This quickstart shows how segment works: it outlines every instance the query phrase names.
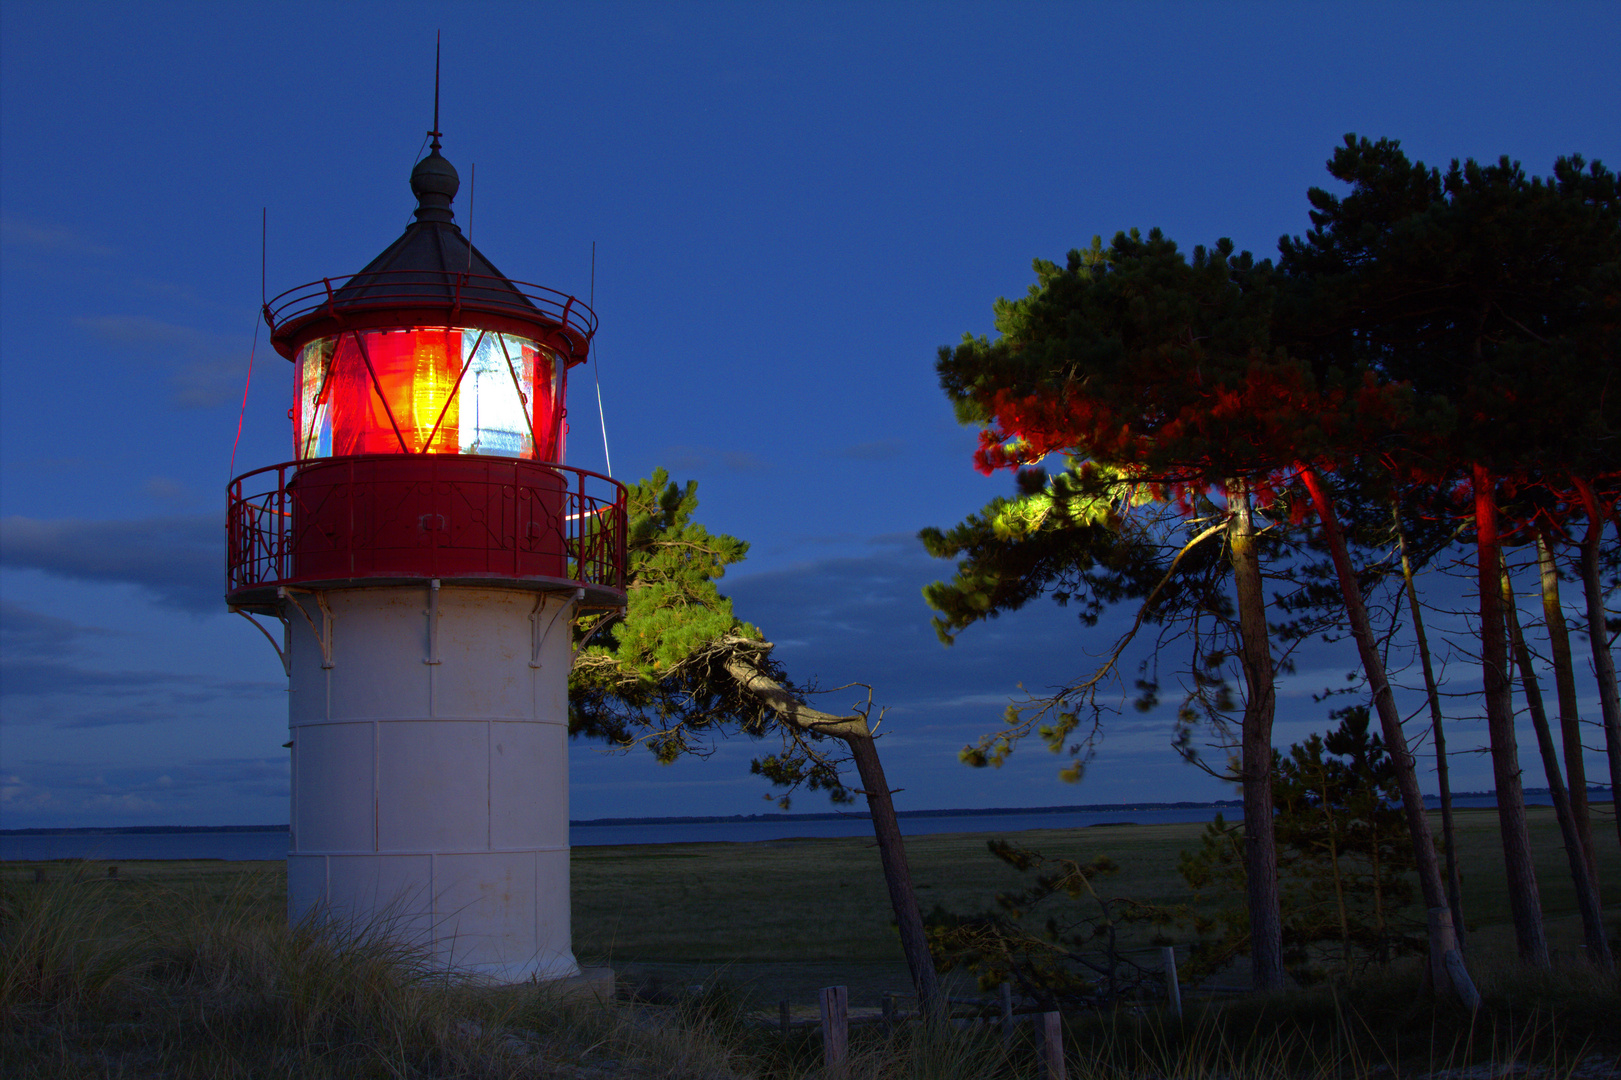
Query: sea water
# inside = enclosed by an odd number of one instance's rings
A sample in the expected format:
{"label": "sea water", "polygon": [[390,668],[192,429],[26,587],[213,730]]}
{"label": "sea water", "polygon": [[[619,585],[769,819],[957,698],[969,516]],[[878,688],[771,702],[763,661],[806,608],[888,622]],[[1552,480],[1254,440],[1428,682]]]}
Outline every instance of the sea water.
{"label": "sea water", "polygon": [[[29,861],[75,858],[115,861],[144,860],[282,860],[287,853],[288,837],[286,827],[259,830],[155,832],[82,831],[49,833],[0,833],[0,860]],[[571,846],[631,845],[706,842],[747,843],[802,838],[871,837],[872,826],[866,815],[780,815],[710,820],[657,819],[607,820],[570,823]],[[1243,817],[1237,805],[1200,805],[1021,810],[993,812],[908,813],[899,820],[903,835],[955,833],[1008,834],[1039,829],[1072,829],[1127,824],[1145,825],[1212,821],[1219,812],[1230,822]],[[1494,806],[1490,795],[1470,795],[1454,801],[1461,808]],[[1528,793],[1527,803],[1547,805],[1547,796]]]}

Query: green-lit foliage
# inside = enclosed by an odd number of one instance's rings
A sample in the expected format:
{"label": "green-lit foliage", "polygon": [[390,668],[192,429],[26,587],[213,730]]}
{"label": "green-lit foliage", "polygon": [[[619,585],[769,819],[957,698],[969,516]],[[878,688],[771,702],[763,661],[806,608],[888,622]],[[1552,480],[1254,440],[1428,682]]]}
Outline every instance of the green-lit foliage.
{"label": "green-lit foliage", "polygon": [[[1061,472],[1029,467],[1018,474],[1020,494],[1012,499],[999,498],[951,529],[924,528],[919,537],[932,557],[956,559],[955,577],[924,587],[924,599],[937,613],[933,625],[944,644],[976,621],[994,618],[1044,596],[1075,610],[1082,625],[1094,626],[1108,605],[1127,600],[1139,600],[1139,625],[1163,624],[1178,616],[1193,624],[1201,612],[1210,617],[1192,632],[1220,636],[1232,606],[1219,585],[1223,565],[1216,544],[1179,549],[1182,518],[1154,500],[1151,489],[1118,468],[1069,458]],[[1078,780],[1095,738],[1100,710],[1095,691],[1112,677],[1118,648],[1103,669],[1055,693],[1010,704],[1001,728],[961,751],[962,760],[974,766],[1001,765],[1024,736],[1035,731],[1054,754],[1069,750],[1071,761],[1061,776]],[[1152,707],[1159,682],[1151,660],[1138,681],[1140,707]],[[1197,692],[1220,697],[1221,673],[1211,683],[1189,678]],[[1094,720],[1089,732],[1077,737],[1085,716]],[[1200,500],[1200,513],[1214,509]],[[1204,715],[1190,704],[1189,716]]]}
{"label": "green-lit foliage", "polygon": [[1060,606],[1076,601],[1081,622],[1094,626],[1106,605],[1129,594],[1145,595],[1152,586],[1158,550],[1144,541],[1141,525],[1128,526],[1122,509],[1144,501],[1119,470],[1068,459],[1063,471],[1050,475],[1038,467],[1019,473],[1021,494],[1013,499],[998,498],[948,531],[927,527],[918,534],[931,557],[958,559],[955,579],[925,586],[924,598],[939,613],[932,622],[943,644],[952,644],[958,632],[980,620],[1018,609],[1039,596],[1050,595]]}
{"label": "green-lit foliage", "polygon": [[698,505],[695,481],[679,486],[661,469],[630,487],[628,498],[628,604],[622,616],[611,613],[581,620],[576,629],[578,654],[570,678],[571,733],[598,738],[625,747],[644,741],[665,763],[699,748],[695,735],[725,722],[739,723],[756,734],[765,721],[757,705],[737,692],[716,666],[723,643],[731,639],[760,642],[759,631],[735,618],[730,601],[719,593],[716,582],[747,553],[747,543],[729,536],[713,534],[691,518]]}
{"label": "green-lit foliage", "polygon": [[748,543],[728,535],[714,534],[693,518],[699,504],[696,481],[676,484],[662,468],[628,488],[628,603],[623,613],[589,614],[575,625],[576,655],[570,678],[570,733],[628,748],[643,743],[665,764],[687,754],[707,755],[716,739],[734,731],[757,738],[776,733],[783,738],[782,750],[756,758],[750,770],[781,789],[825,790],[836,803],[852,797],[838,776],[842,754],[826,752],[827,740],[818,733],[772,723],[776,715],[765,699],[741,685],[729,669],[742,657],[748,668],[786,687],[787,680],[759,629],[737,618],[730,600],[720,593],[717,582],[747,554]]}
{"label": "green-lit foliage", "polygon": [[586,682],[606,669],[589,661],[591,657],[612,656],[614,679],[621,682],[631,674],[644,683],[653,684],[708,643],[733,633],[759,640],[759,631],[735,619],[730,600],[720,595],[716,584],[729,567],[747,555],[748,543],[730,536],[712,534],[692,517],[698,506],[696,481],[677,485],[662,468],[628,488],[628,605],[624,617],[613,622],[587,650],[576,667],[576,681]]}

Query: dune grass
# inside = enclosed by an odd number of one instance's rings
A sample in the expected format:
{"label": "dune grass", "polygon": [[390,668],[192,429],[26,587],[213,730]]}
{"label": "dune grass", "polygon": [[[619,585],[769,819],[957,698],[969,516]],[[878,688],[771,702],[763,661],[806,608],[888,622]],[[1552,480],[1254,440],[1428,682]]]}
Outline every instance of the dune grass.
{"label": "dune grass", "polygon": [[[786,1039],[766,1022],[786,996],[809,1015],[816,986],[843,983],[868,993],[907,990],[873,849],[861,839],[578,849],[574,854],[576,944],[583,959],[609,959],[620,969],[622,989],[663,981],[641,1000],[562,1000],[545,986],[492,987],[447,974],[390,934],[386,919],[368,926],[286,925],[282,864],[128,862],[109,880],[105,864],[48,863],[46,882],[33,881],[35,864],[0,865],[0,1075],[7,1077],[407,1077],[730,1078],[805,1080],[822,1076],[820,1040],[814,1029],[795,1029]],[[1494,895],[1495,821],[1488,813],[1466,815],[1464,853],[1471,924],[1471,960],[1487,1004],[1477,1016],[1429,999],[1412,963],[1353,983],[1271,998],[1192,999],[1182,1020],[1152,1009],[1066,1017],[1070,1076],[1079,1078],[1414,1077],[1485,1062],[1535,1064],[1548,1079],[1613,1075],[1621,1038],[1621,989],[1578,960],[1576,928],[1549,815],[1532,815],[1543,867],[1543,900],[1562,961],[1553,973],[1527,972],[1511,961],[1499,884]],[[1031,1078],[1040,1075],[1030,1028],[1006,1045],[997,1030],[914,1026],[854,1028],[849,1080]],[[1170,867],[1198,826],[1119,827],[1020,834],[1018,841],[1054,855],[1112,855],[1124,869],[1110,884],[1121,893],[1176,903],[1186,892]],[[916,837],[911,854],[924,903],[972,910],[1012,883],[1007,868],[984,853],[984,836]],[[1621,881],[1621,860],[1605,852],[1605,881]]]}
{"label": "dune grass", "polygon": [[719,1014],[690,1001],[649,1015],[593,1001],[561,1001],[546,986],[494,987],[438,970],[426,953],[399,941],[385,919],[357,927],[315,921],[287,926],[280,903],[266,903],[278,890],[277,874],[264,869],[235,872],[223,868],[190,885],[170,886],[137,873],[110,882],[90,863],[36,882],[9,877],[0,895],[0,1075],[17,1080],[115,1076],[196,1078],[529,1077],[609,1075],[677,1077],[733,1076],[737,1052]]}

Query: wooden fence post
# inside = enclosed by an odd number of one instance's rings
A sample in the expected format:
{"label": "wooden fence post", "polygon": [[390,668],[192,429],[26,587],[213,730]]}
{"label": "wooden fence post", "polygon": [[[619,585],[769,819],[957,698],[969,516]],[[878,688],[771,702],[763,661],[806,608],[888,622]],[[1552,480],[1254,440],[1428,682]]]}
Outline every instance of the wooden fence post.
{"label": "wooden fence post", "polygon": [[1169,1006],[1173,1016],[1180,1019],[1182,1015],[1182,1007],[1174,946],[1163,946],[1162,950],[1163,962]]}
{"label": "wooden fence post", "polygon": [[848,1018],[848,992],[845,986],[824,987],[819,993],[822,1031],[824,1044],[824,1066],[830,1070],[842,1068],[847,1060]]}
{"label": "wooden fence post", "polygon": [[894,1031],[897,1025],[897,1012],[895,994],[891,991],[886,991],[882,998],[882,1014],[886,1031]]}
{"label": "wooden fence post", "polygon": [[789,1034],[790,1028],[790,1004],[788,999],[782,999],[779,1003],[779,1022],[781,1035],[786,1040]]}
{"label": "wooden fence post", "polygon": [[1062,1033],[1061,1012],[1053,1011],[1042,1014],[1042,1055],[1046,1080],[1067,1080],[1067,1075],[1064,1056]]}
{"label": "wooden fence post", "polygon": [[1014,1019],[1012,1007],[1011,985],[1005,981],[999,987],[1002,1024],[1002,1037],[1004,1045],[1011,1045],[1014,1035]]}

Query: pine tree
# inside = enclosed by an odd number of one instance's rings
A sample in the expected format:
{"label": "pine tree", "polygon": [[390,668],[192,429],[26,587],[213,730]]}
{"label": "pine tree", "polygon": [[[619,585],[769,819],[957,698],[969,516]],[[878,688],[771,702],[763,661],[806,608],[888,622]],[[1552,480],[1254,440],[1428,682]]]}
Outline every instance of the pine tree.
{"label": "pine tree", "polygon": [[1025,888],[997,893],[994,909],[967,915],[952,913],[937,905],[927,918],[929,940],[943,970],[961,968],[975,973],[982,991],[1007,983],[1046,1008],[1078,1004],[1093,1007],[1113,1007],[1128,999],[1159,998],[1163,991],[1160,971],[1139,965],[1118,945],[1119,930],[1128,925],[1168,926],[1187,915],[1187,910],[1102,893],[1098,885],[1120,867],[1104,855],[1085,862],[1048,856],[998,838],[986,844],[994,858],[1034,878]]}
{"label": "pine tree", "polygon": [[[1331,974],[1343,976],[1426,948],[1425,928],[1402,915],[1415,897],[1412,877],[1415,861],[1400,803],[1395,766],[1378,736],[1369,732],[1369,708],[1358,706],[1333,712],[1340,724],[1325,735],[1314,734],[1276,757],[1274,783],[1281,890],[1284,902],[1283,939],[1291,974],[1303,983]],[[1206,828],[1198,851],[1184,852],[1180,865],[1185,881],[1198,890],[1236,891],[1242,876],[1242,861],[1234,857],[1236,827],[1219,820]],[[1196,973],[1218,967],[1249,947],[1238,921],[1218,914],[1202,925],[1216,934],[1200,943],[1192,970]]]}

